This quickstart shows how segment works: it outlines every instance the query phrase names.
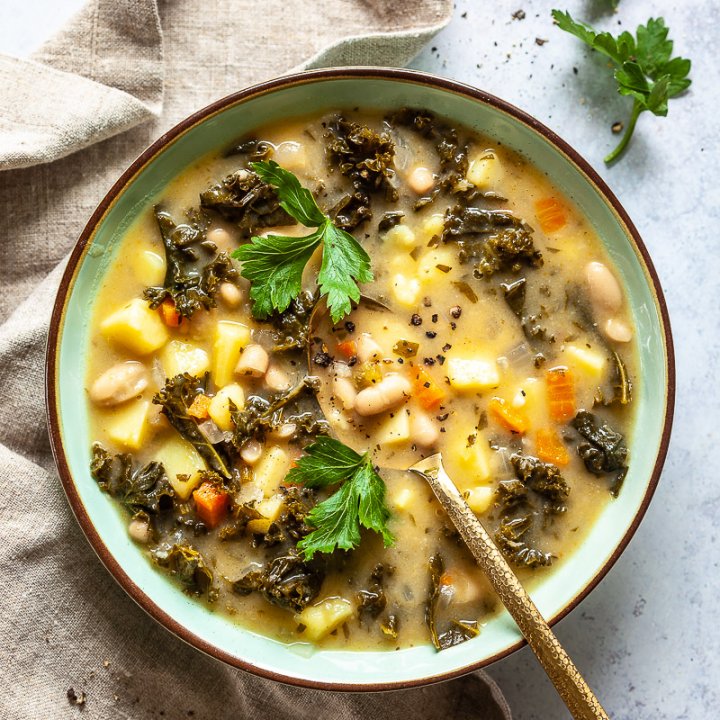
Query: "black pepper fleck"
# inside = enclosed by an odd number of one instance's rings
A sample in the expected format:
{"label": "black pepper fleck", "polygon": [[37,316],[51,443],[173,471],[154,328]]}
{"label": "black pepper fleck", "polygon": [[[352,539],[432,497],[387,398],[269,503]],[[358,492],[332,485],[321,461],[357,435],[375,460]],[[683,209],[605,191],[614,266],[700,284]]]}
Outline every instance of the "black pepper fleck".
{"label": "black pepper fleck", "polygon": [[313,362],[317,365],[321,367],[327,367],[333,362],[333,358],[326,352],[317,352],[313,358]]}
{"label": "black pepper fleck", "polygon": [[440,365],[443,365],[445,361],[445,356],[438,354],[436,357],[437,360]]}
{"label": "black pepper fleck", "polygon": [[434,339],[437,335],[438,334],[434,331],[426,331],[425,336],[431,339]]}
{"label": "black pepper fleck", "polygon": [[458,305],[451,307],[450,310],[450,314],[453,318],[457,319],[461,317],[462,312],[462,308]]}
{"label": "black pepper fleck", "polygon": [[434,314],[431,316],[431,320],[433,323],[437,323],[438,321],[438,314]]}
{"label": "black pepper fleck", "polygon": [[448,343],[446,343],[442,348],[443,352],[448,352],[452,347],[452,345]]}
{"label": "black pepper fleck", "polygon": [[422,325],[422,319],[420,315],[416,313],[415,313],[411,316],[410,323],[413,326],[418,326]]}
{"label": "black pepper fleck", "polygon": [[355,324],[351,321],[346,321],[345,323],[345,327],[348,333],[353,333],[355,330]]}
{"label": "black pepper fleck", "polygon": [[426,366],[431,366],[435,364],[435,362],[434,358],[430,357],[426,357],[423,361]]}

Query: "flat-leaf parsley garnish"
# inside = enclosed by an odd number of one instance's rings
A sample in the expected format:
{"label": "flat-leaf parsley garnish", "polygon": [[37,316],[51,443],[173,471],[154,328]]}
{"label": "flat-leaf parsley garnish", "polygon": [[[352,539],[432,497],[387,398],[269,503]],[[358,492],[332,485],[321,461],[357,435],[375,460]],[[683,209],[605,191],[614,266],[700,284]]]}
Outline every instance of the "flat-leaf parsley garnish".
{"label": "flat-leaf parsley garnish", "polygon": [[668,101],[690,87],[691,81],[688,77],[691,67],[691,60],[680,57],[672,57],[673,41],[668,39],[668,30],[663,18],[649,19],[646,25],[638,26],[635,38],[626,30],[616,37],[607,32],[598,32],[588,25],[574,20],[569,13],[554,9],[551,14],[559,28],[576,36],[587,45],[610,58],[615,65],[614,76],[620,94],[632,97],[634,101],[630,119],[625,132],[618,146],[604,159],[608,165],[618,159],[625,150],[632,135],[639,115],[648,110],[658,116],[666,116],[668,112]]}
{"label": "flat-leaf parsley garnish", "polygon": [[352,310],[352,302],[360,301],[360,293],[357,283],[373,281],[369,256],[352,235],[334,225],[330,217],[321,211],[309,190],[302,187],[297,177],[273,161],[251,162],[252,169],[266,182],[276,188],[282,208],[304,226],[315,229],[311,234],[301,237],[271,235],[264,237],[252,237],[249,243],[238,248],[232,255],[243,263],[241,274],[251,282],[250,296],[253,301],[253,314],[262,320],[275,311],[283,312],[301,292],[303,270],[318,246],[322,243],[323,251],[318,280],[321,295],[326,296],[332,320],[337,323]]}
{"label": "flat-leaf parsley garnish", "polygon": [[385,502],[385,483],[373,467],[368,452],[361,456],[343,443],[328,437],[319,437],[314,443],[306,448],[306,453],[288,473],[286,482],[299,483],[311,488],[322,488],[342,483],[335,493],[314,507],[307,516],[307,523],[315,529],[298,543],[298,547],[309,561],[316,552],[331,553],[337,548],[347,550],[354,549],[360,543],[360,526],[365,527],[382,535],[385,546],[393,545],[394,539],[387,526],[390,514]]}

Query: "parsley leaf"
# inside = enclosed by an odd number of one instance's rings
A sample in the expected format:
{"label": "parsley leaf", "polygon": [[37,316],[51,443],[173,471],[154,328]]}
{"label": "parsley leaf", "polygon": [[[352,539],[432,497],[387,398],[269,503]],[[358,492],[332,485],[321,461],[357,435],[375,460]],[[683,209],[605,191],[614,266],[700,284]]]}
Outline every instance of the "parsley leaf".
{"label": "parsley leaf", "polygon": [[618,146],[604,159],[608,165],[618,159],[625,150],[634,131],[638,117],[646,110],[658,116],[666,116],[668,112],[668,101],[690,87],[691,81],[688,77],[691,67],[691,60],[679,57],[672,58],[673,42],[668,39],[668,30],[663,18],[649,19],[646,25],[638,26],[635,38],[626,30],[616,37],[607,32],[597,32],[590,26],[574,20],[567,11],[552,10],[552,15],[559,28],[574,35],[587,45],[610,58],[615,65],[614,77],[618,85],[619,93],[633,98],[633,108],[625,133]]}
{"label": "parsley leaf", "polygon": [[331,553],[337,548],[347,550],[357,547],[360,541],[360,526],[382,534],[385,546],[390,545],[395,541],[387,526],[390,513],[385,503],[385,484],[373,467],[368,454],[360,455],[339,441],[328,437],[319,437],[316,442],[306,448],[306,453],[286,477],[287,482],[303,484],[311,488],[320,488],[342,483],[337,491],[327,499],[315,506],[307,516],[307,522],[316,529],[298,543],[298,548],[303,551],[306,560],[311,559],[316,552]]}
{"label": "parsley leaf", "polygon": [[241,275],[251,282],[251,297],[253,301],[253,312],[257,317],[264,318],[271,314],[275,309],[284,311],[302,290],[302,277],[304,268],[322,239],[320,230],[303,237],[291,237],[272,235],[265,237],[253,237],[251,243],[240,247],[232,255],[243,262]]}
{"label": "parsley leaf", "polygon": [[252,169],[266,182],[276,188],[281,207],[304,226],[316,229],[310,234],[301,238],[273,235],[266,237],[252,237],[250,243],[237,249],[232,256],[243,262],[242,276],[251,281],[250,295],[253,301],[253,315],[264,319],[274,311],[283,312],[301,292],[303,270],[317,247],[322,243],[323,251],[321,267],[318,277],[321,294],[327,296],[327,304],[335,324],[351,311],[351,301],[357,302],[361,296],[357,282],[370,282],[373,278],[369,256],[353,236],[334,225],[330,217],[321,211],[309,190],[302,187],[297,177],[273,161],[251,163]]}
{"label": "parsley leaf", "polygon": [[322,262],[318,278],[322,295],[327,295],[327,303],[335,323],[351,312],[351,301],[358,302],[360,298],[360,292],[356,282],[369,282],[373,280],[369,256],[351,234],[327,221],[323,238],[324,248]]}

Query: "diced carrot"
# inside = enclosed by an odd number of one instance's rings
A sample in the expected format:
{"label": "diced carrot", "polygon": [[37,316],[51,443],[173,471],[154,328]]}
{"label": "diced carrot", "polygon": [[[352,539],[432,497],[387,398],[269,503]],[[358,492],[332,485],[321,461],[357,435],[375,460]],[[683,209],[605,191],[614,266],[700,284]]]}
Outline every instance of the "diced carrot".
{"label": "diced carrot", "polygon": [[338,343],[337,347],[337,351],[346,358],[350,359],[349,358],[357,356],[357,346],[354,340],[348,340]]}
{"label": "diced carrot", "polygon": [[554,420],[558,422],[565,422],[575,416],[575,399],[574,380],[571,371],[564,367],[558,367],[550,370],[546,373],[547,393],[550,416]]}
{"label": "diced carrot", "polygon": [[179,327],[182,319],[180,315],[176,310],[174,301],[167,296],[162,302],[159,307],[160,314],[163,321],[168,327]]}
{"label": "diced carrot", "polygon": [[529,429],[529,419],[523,411],[510,405],[504,400],[498,397],[493,397],[489,402],[488,407],[491,413],[501,425],[512,432],[523,434]]}
{"label": "diced carrot", "polygon": [[535,211],[542,230],[545,234],[555,232],[563,228],[567,223],[567,216],[566,209],[562,203],[553,197],[548,197],[535,202]]}
{"label": "diced carrot", "polygon": [[560,467],[565,466],[569,463],[569,454],[567,449],[561,440],[556,430],[548,428],[538,430],[536,437],[536,451],[537,457],[544,461]]}
{"label": "diced carrot", "polygon": [[208,482],[204,482],[193,493],[197,514],[202,521],[211,529],[215,528],[224,518],[227,513],[230,499],[229,493],[220,487],[216,483]]}
{"label": "diced carrot", "polygon": [[414,368],[412,377],[414,389],[413,395],[418,401],[422,408],[426,410],[435,410],[440,406],[445,398],[445,392],[442,387],[435,382],[429,374],[421,367]]}
{"label": "diced carrot", "polygon": [[209,407],[211,402],[211,398],[203,393],[196,396],[188,409],[188,415],[201,420],[207,419],[209,416]]}

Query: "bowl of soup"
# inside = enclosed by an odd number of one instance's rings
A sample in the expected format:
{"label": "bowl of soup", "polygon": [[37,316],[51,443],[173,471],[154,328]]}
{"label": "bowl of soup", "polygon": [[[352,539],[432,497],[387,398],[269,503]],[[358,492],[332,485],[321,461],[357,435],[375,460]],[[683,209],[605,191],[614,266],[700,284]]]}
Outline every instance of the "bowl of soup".
{"label": "bowl of soup", "polygon": [[562,139],[517,108],[478,90],[426,74],[401,70],[357,68],[306,72],[262,84],[222,99],[179,124],[144,152],[119,179],[92,216],[73,252],[55,303],[47,359],[47,403],[52,444],[64,489],[89,542],[118,582],[150,615],[193,646],[240,668],[297,685],[350,690],[390,689],[446,679],[486,665],[522,646],[521,634],[495,596],[427,486],[406,468],[437,451],[468,504],[485,525],[550,623],[559,620],[596,586],[631,539],[657,485],[669,438],[674,392],[672,343],[665,302],[647,251],[628,216],[602,180]]}

